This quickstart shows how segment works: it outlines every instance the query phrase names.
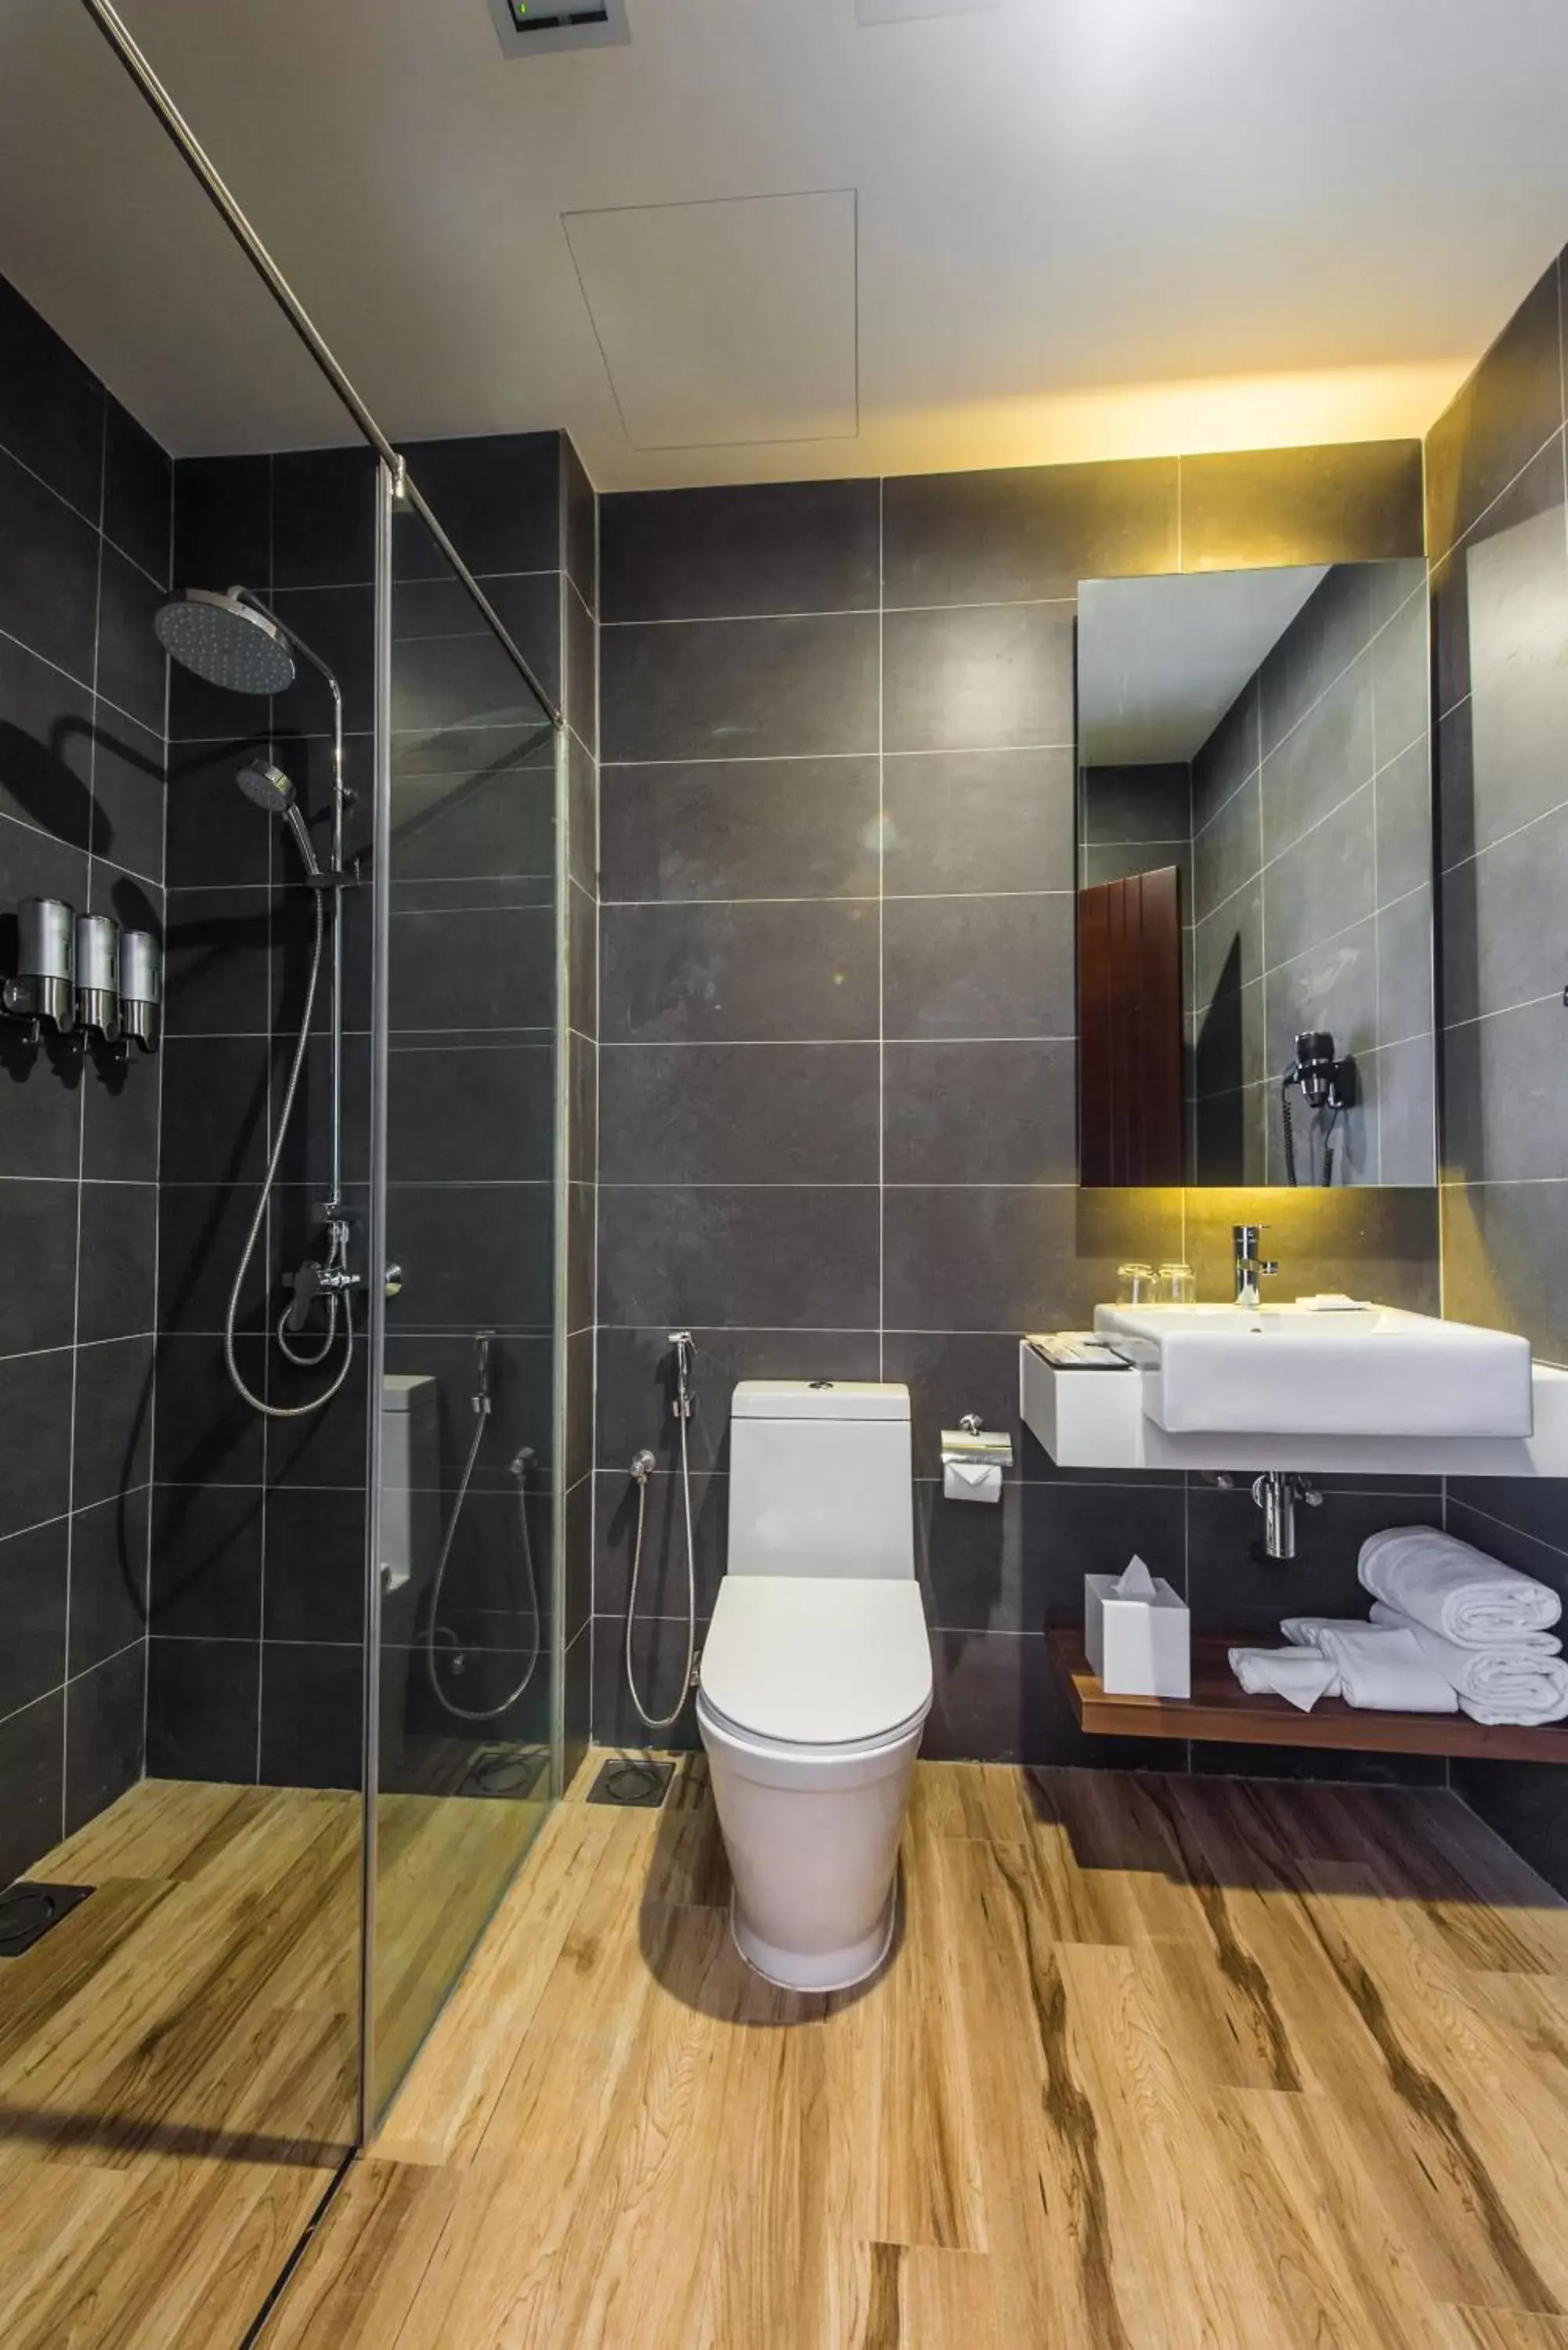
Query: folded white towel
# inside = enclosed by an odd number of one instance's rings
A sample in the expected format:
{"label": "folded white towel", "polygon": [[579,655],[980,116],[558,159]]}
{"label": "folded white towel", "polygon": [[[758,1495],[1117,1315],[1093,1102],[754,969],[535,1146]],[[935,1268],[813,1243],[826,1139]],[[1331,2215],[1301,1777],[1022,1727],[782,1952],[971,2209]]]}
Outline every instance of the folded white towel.
{"label": "folded white towel", "polygon": [[1549,1629],[1562,1616],[1562,1600],[1547,1586],[1514,1571],[1438,1529],[1415,1526],[1386,1530],[1370,1537],[1360,1551],[1359,1580],[1373,1596],[1444,1638],[1467,1647],[1484,1648],[1519,1641],[1525,1636]]}
{"label": "folded white towel", "polygon": [[1292,1616],[1282,1620],[1281,1632],[1286,1640],[1295,1645],[1314,1648],[1318,1645],[1320,1635],[1325,1631],[1359,1631],[1366,1628],[1366,1618],[1344,1618],[1315,1616]]}
{"label": "folded white towel", "polygon": [[1234,1676],[1248,1695],[1277,1694],[1303,1711],[1310,1711],[1321,1698],[1338,1693],[1338,1669],[1314,1647],[1297,1647],[1273,1649],[1239,1647],[1229,1649],[1229,1660]]}
{"label": "folded white towel", "polygon": [[1568,1717],[1568,1665],[1560,1657],[1517,1646],[1485,1649],[1464,1647],[1413,1621],[1380,1601],[1371,1609],[1374,1624],[1411,1633],[1428,1661],[1453,1685],[1466,1711],[1482,1721],[1541,1724]]}
{"label": "folded white towel", "polygon": [[1355,1709],[1435,1713],[1456,1712],[1459,1702],[1452,1685],[1428,1661],[1411,1633],[1366,1626],[1323,1629],[1317,1641],[1322,1654],[1338,1671],[1342,1697]]}

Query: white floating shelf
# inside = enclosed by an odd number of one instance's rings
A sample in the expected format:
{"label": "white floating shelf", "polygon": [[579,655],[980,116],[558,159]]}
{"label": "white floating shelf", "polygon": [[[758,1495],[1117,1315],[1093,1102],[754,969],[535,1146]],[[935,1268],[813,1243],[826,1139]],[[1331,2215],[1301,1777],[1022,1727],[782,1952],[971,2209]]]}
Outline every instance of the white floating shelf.
{"label": "white floating shelf", "polygon": [[1330,1474],[1368,1473],[1527,1478],[1568,1476],[1568,1369],[1537,1363],[1532,1369],[1534,1433],[1524,1438],[1237,1436],[1168,1433],[1144,1409],[1145,1381],[1158,1375],[1133,1368],[1119,1371],[1057,1369],[1047,1363],[1024,1338],[1020,1347],[1020,1397],[1023,1419],[1058,1466],[1079,1468],[1261,1471],[1272,1469]]}

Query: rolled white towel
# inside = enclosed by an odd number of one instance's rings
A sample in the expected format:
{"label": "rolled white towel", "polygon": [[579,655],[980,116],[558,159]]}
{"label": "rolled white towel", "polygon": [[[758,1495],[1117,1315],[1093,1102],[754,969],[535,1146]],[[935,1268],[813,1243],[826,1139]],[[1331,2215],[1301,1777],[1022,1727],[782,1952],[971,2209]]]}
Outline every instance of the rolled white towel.
{"label": "rolled white towel", "polygon": [[1549,1586],[1515,1571],[1439,1530],[1421,1525],[1386,1530],[1370,1537],[1363,1545],[1358,1565],[1359,1580],[1372,1596],[1446,1638],[1468,1647],[1489,1648],[1551,1628],[1562,1616],[1562,1600]]}
{"label": "rolled white towel", "polygon": [[1367,1626],[1325,1628],[1317,1640],[1322,1655],[1338,1670],[1341,1696],[1355,1709],[1451,1714],[1459,1709],[1459,1698],[1450,1684],[1427,1659],[1411,1633]]}
{"label": "rolled white towel", "polygon": [[1314,1647],[1293,1647],[1275,1649],[1239,1647],[1229,1649],[1229,1660],[1234,1676],[1248,1695],[1277,1694],[1303,1711],[1310,1711],[1321,1698],[1338,1693],[1338,1669]]}
{"label": "rolled white towel", "polygon": [[1466,1712],[1481,1721],[1536,1725],[1568,1718],[1568,1665],[1562,1658],[1519,1646],[1485,1649],[1464,1647],[1405,1617],[1380,1601],[1371,1609],[1374,1624],[1411,1633],[1428,1662],[1452,1684]]}

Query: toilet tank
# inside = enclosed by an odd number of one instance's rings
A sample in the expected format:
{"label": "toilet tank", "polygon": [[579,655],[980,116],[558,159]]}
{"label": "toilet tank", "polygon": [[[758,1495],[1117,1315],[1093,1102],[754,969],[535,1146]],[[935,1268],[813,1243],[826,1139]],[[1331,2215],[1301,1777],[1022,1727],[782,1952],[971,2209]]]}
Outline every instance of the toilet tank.
{"label": "toilet tank", "polygon": [[909,1578],[914,1575],[909,1395],[902,1384],[827,1381],[742,1381],[732,1391],[728,1573]]}

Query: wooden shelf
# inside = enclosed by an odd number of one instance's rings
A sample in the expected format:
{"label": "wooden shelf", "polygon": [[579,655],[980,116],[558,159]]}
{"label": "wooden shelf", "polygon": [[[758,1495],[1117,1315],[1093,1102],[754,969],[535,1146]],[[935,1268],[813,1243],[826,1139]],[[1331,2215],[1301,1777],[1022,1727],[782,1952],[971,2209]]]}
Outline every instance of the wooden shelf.
{"label": "wooden shelf", "polygon": [[1079,1724],[1088,1735],[1180,1739],[1298,1748],[1458,1756],[1568,1765],[1568,1722],[1539,1727],[1484,1726],[1463,1715],[1387,1713],[1354,1710],[1338,1699],[1324,1699],[1307,1714],[1275,1695],[1247,1695],[1231,1672],[1226,1651],[1233,1645],[1273,1645],[1253,1634],[1195,1636],[1192,1655],[1192,1696],[1186,1700],[1107,1694],[1087,1664],[1081,1627],[1051,1627],[1046,1637],[1053,1660],[1065,1681]]}

